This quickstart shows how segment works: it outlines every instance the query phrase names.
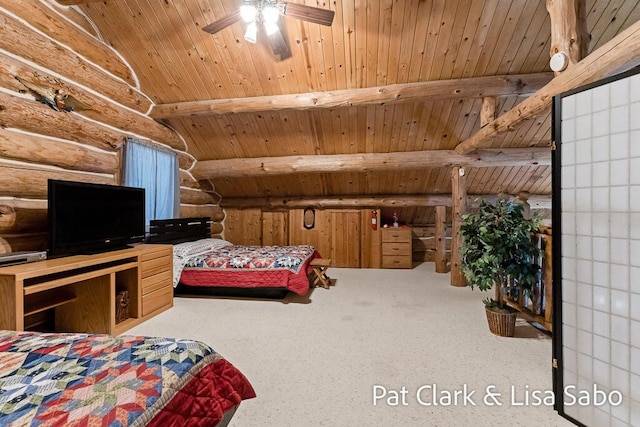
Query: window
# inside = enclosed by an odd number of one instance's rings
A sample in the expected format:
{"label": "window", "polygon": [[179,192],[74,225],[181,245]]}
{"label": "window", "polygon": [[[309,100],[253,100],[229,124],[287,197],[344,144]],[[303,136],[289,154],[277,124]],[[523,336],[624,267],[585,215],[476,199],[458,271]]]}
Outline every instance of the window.
{"label": "window", "polygon": [[146,205],[146,224],[149,225],[150,220],[175,218],[179,215],[180,199],[179,176],[179,168],[176,152],[136,141],[128,138],[124,148],[123,161],[123,185],[145,189]]}

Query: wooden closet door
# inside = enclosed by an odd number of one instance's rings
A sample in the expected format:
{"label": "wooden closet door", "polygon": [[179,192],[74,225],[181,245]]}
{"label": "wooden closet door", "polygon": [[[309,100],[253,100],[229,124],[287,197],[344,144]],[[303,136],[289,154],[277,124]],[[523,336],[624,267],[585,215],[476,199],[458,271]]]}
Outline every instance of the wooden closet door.
{"label": "wooden closet door", "polygon": [[263,245],[268,246],[286,246],[289,244],[288,233],[288,212],[281,211],[275,212],[264,211],[263,213],[262,224],[262,235]]}
{"label": "wooden closet door", "polygon": [[338,267],[361,268],[361,255],[360,211],[352,210],[331,211],[331,252],[332,266]]}

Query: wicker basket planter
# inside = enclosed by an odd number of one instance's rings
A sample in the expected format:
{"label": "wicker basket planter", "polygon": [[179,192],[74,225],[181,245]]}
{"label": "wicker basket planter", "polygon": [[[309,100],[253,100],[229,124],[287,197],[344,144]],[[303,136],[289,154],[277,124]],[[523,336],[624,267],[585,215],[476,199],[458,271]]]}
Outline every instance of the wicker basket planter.
{"label": "wicker basket planter", "polygon": [[492,333],[499,336],[508,337],[513,337],[515,328],[515,324],[517,315],[517,311],[509,312],[504,312],[496,311],[485,308],[489,328]]}

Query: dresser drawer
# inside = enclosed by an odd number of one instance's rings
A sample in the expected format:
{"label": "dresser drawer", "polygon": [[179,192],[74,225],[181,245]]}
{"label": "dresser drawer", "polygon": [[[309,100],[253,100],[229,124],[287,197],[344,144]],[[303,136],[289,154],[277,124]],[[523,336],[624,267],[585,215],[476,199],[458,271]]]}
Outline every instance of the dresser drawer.
{"label": "dresser drawer", "polygon": [[173,289],[171,286],[167,286],[142,296],[142,315],[144,316],[148,315],[157,310],[164,307],[168,307],[172,306],[173,302]]}
{"label": "dresser drawer", "polygon": [[384,242],[382,246],[382,255],[386,257],[387,256],[399,255],[404,256],[410,256],[412,251],[411,243],[388,242]]}
{"label": "dresser drawer", "polygon": [[158,258],[167,257],[172,257],[173,253],[173,247],[170,245],[161,245],[153,246],[149,245],[144,248],[143,252],[140,257],[140,260],[143,262],[151,260]]}
{"label": "dresser drawer", "polygon": [[161,256],[163,257],[154,258],[146,261],[142,261],[141,266],[141,276],[143,279],[150,276],[156,275],[156,274],[172,270],[172,264],[173,260],[171,256]]}
{"label": "dresser drawer", "polygon": [[382,268],[397,268],[408,269],[412,268],[412,260],[411,256],[388,255],[390,256],[384,256],[382,260]]}
{"label": "dresser drawer", "polygon": [[410,242],[412,237],[411,236],[411,228],[382,228],[382,242]]}
{"label": "dresser drawer", "polygon": [[172,283],[172,272],[167,270],[154,275],[143,278],[141,282],[142,292],[143,295],[154,291],[166,286],[170,286]]}

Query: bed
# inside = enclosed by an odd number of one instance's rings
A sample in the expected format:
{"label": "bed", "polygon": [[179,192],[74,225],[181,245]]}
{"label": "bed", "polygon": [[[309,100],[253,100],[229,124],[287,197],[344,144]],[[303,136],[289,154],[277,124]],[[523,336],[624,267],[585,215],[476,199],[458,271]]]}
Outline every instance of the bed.
{"label": "bed", "polygon": [[210,233],[206,227],[207,218],[184,218],[172,220],[151,221],[155,236],[150,242],[174,243],[174,286],[177,294],[206,294],[282,298],[289,292],[305,296],[309,290],[309,281],[308,276],[312,270],[310,264],[313,259],[320,256],[313,246],[307,245],[285,246],[255,246],[235,245],[222,239],[209,238]]}
{"label": "bed", "polygon": [[252,386],[241,372],[207,345],[197,341],[179,339],[132,336],[115,336],[95,334],[0,331],[0,426],[194,426],[225,426],[242,400],[256,397]]}

